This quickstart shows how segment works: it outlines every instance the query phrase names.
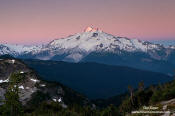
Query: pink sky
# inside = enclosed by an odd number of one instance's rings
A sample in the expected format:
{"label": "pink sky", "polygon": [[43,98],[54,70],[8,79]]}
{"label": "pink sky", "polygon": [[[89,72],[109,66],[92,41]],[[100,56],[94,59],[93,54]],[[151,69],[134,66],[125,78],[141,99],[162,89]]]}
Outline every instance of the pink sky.
{"label": "pink sky", "polygon": [[85,27],[90,26],[97,27],[108,33],[118,36],[125,36],[131,38],[136,38],[144,40],[173,39],[175,40],[175,0],[0,0],[0,43],[6,43],[35,44],[45,43],[57,38],[66,37],[66,36],[83,31]]}

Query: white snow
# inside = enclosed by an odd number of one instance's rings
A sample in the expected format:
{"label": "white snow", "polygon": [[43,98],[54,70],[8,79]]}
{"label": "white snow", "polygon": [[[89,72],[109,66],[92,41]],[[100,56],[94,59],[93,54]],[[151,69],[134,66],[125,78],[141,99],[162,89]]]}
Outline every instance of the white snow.
{"label": "white snow", "polygon": [[57,102],[57,99],[51,99],[55,102]]}
{"label": "white snow", "polygon": [[9,79],[5,79],[7,80],[0,80],[0,83],[5,83],[9,82]]}
{"label": "white snow", "polygon": [[24,86],[20,85],[22,86],[17,87],[20,89],[24,89]]}
{"label": "white snow", "polygon": [[12,62],[13,65],[15,62],[15,60],[11,60]]}
{"label": "white snow", "polygon": [[44,49],[44,50],[55,51],[51,54],[62,54],[66,53],[70,54],[65,58],[73,59],[76,62],[80,61],[83,58],[87,55],[92,52],[106,51],[107,52],[119,53],[118,49],[119,50],[123,50],[129,52],[139,51],[146,52],[149,50],[153,50],[158,48],[158,45],[149,43],[150,44],[145,44],[144,41],[142,41],[135,39],[130,39],[123,37],[118,37],[105,33],[101,31],[96,30],[94,33],[93,28],[89,27],[82,33],[78,33],[76,34],[63,39],[57,39],[48,44],[49,47]]}
{"label": "white snow", "polygon": [[175,49],[175,46],[168,46],[172,49]]}
{"label": "white snow", "polygon": [[58,102],[61,102],[63,100],[60,98],[59,97]]}
{"label": "white snow", "polygon": [[42,47],[40,46],[29,46],[25,45],[11,44],[3,44],[12,50],[20,54],[20,53],[33,51],[34,50],[40,49]]}
{"label": "white snow", "polygon": [[43,87],[47,86],[44,84],[39,85],[42,87]]}
{"label": "white snow", "polygon": [[0,44],[1,49],[0,50],[0,55],[8,54],[13,55],[15,55],[15,51],[10,50],[8,47],[2,44]]}
{"label": "white snow", "polygon": [[144,44],[140,41],[136,39],[132,39],[131,42],[137,50],[140,50],[145,52],[146,50],[147,52],[147,46],[143,45]]}
{"label": "white snow", "polygon": [[22,54],[31,53],[29,52],[35,53],[41,50],[42,46],[41,45],[35,46],[37,45],[30,45],[32,46],[27,45],[29,46],[25,45],[11,44],[0,44],[1,49],[0,50],[0,55],[8,54],[13,56],[17,56]]}
{"label": "white snow", "polygon": [[39,80],[33,79],[29,79],[34,82],[39,82]]}
{"label": "white snow", "polygon": [[83,55],[82,57],[82,54],[78,53],[73,53],[75,54],[71,54],[66,57],[67,58],[71,58],[76,62],[77,62],[82,59]]}
{"label": "white snow", "polygon": [[[73,52],[73,53],[76,51],[84,51],[88,53],[94,51],[100,50],[113,51],[117,47],[119,47],[120,50],[131,51],[135,51],[139,50],[145,52],[148,50],[146,49],[152,49],[156,48],[157,45],[152,44],[148,46],[147,45],[143,45],[144,41],[140,41],[136,39],[129,39],[122,37],[116,37],[106,33],[100,31],[90,32],[92,31],[87,31],[83,33],[78,33],[72,36],[62,39],[58,39],[53,41],[49,44],[51,48],[56,48],[69,50]],[[95,34],[97,34],[97,36],[92,36]],[[90,28],[86,29],[89,30],[90,30]]]}
{"label": "white snow", "polygon": [[55,102],[62,102],[62,99],[60,97],[59,99],[53,98],[52,100]]}
{"label": "white snow", "polygon": [[15,60],[13,58],[12,60],[8,60],[9,63],[14,64],[15,62]]}
{"label": "white snow", "polygon": [[22,71],[19,73],[24,74],[24,72]]}

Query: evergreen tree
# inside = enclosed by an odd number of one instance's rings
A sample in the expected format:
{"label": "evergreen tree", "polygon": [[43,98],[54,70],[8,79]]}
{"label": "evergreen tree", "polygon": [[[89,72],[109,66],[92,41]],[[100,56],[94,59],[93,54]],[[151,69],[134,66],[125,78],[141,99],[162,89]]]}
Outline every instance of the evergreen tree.
{"label": "evergreen tree", "polygon": [[19,84],[22,78],[22,75],[19,73],[13,73],[10,77],[9,82],[9,86],[5,95],[5,101],[3,107],[2,105],[3,113],[2,111],[2,116],[22,116],[23,114],[22,105],[20,101],[19,100],[19,87],[18,89],[19,85],[17,84]]}
{"label": "evergreen tree", "polygon": [[144,89],[144,82],[142,81],[140,82],[139,82],[138,86],[138,90],[141,91],[145,90]]}
{"label": "evergreen tree", "polygon": [[131,102],[134,106],[133,94],[133,90],[132,86],[129,85],[128,87],[130,94]]}

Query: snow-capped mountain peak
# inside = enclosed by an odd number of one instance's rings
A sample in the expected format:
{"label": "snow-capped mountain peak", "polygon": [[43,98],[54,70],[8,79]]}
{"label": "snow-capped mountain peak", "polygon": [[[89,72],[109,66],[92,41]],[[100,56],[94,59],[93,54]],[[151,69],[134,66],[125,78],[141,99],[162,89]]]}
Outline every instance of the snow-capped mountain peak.
{"label": "snow-capped mountain peak", "polygon": [[161,59],[162,57],[166,57],[170,54],[174,47],[165,47],[161,45],[135,39],[129,39],[125,37],[121,37],[112,35],[104,32],[100,30],[97,28],[87,27],[84,31],[84,32],[74,34],[65,38],[56,39],[47,44],[43,46],[30,46],[16,45],[12,45],[6,44],[0,45],[0,54],[9,54],[15,56],[23,56],[33,58],[33,56],[37,59],[49,60],[52,59],[58,59],[78,62],[80,61],[87,56],[92,53],[108,53],[112,54],[119,55],[122,53],[128,53],[141,52],[141,53],[150,55],[152,58]]}
{"label": "snow-capped mountain peak", "polygon": [[76,62],[81,61],[81,59],[85,57],[89,54],[94,52],[98,53],[101,52],[118,54],[122,52],[122,51],[129,52],[142,52],[147,53],[148,51],[152,51],[159,50],[163,47],[161,45],[153,44],[152,43],[139,40],[135,39],[129,39],[125,37],[119,37],[111,35],[97,29],[91,28],[93,27],[89,27],[85,29],[85,32],[74,34],[76,35],[68,36],[69,37],[54,40],[48,44],[46,48],[43,49],[43,51],[48,51],[47,53],[51,54],[50,55],[50,57],[47,56],[48,60],[49,59],[55,55],[69,54],[64,58],[71,59]]}
{"label": "snow-capped mountain peak", "polygon": [[157,45],[149,43],[150,44],[146,44],[146,42],[135,39],[130,39],[123,37],[119,37],[111,35],[101,31],[98,31],[98,29],[94,29],[90,27],[89,27],[82,33],[78,33],[72,36],[70,36],[66,38],[61,39],[57,39],[48,44],[52,48],[71,49],[78,50],[82,51],[82,50],[87,52],[94,51],[105,51],[116,52],[117,50],[134,51],[142,51],[146,52],[148,48],[149,49],[153,49],[158,47]]}

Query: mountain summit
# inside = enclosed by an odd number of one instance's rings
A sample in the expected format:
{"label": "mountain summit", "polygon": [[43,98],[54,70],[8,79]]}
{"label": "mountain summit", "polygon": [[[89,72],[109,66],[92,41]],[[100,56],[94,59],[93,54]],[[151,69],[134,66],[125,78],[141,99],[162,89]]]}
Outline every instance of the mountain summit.
{"label": "mountain summit", "polygon": [[93,32],[100,31],[98,28],[88,27],[83,31],[86,32]]}

